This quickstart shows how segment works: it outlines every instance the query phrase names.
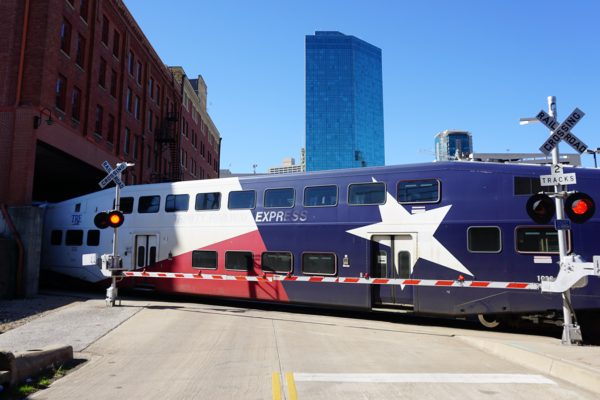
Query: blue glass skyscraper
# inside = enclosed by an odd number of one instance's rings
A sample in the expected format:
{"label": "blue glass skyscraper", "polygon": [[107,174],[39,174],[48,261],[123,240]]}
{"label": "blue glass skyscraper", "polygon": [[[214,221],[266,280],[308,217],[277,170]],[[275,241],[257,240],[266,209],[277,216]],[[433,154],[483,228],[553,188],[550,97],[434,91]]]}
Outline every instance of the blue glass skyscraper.
{"label": "blue glass skyscraper", "polygon": [[305,44],[306,58],[306,171],[311,171],[385,165],[384,144],[382,67],[382,54],[380,49],[358,38],[335,31],[316,31],[314,35],[307,35]]}

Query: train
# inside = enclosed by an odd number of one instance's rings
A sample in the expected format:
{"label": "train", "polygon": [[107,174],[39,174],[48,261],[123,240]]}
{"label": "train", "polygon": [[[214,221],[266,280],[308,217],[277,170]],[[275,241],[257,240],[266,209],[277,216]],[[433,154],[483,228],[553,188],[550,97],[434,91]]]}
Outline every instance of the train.
{"label": "train", "polygon": [[[225,276],[347,277],[434,280],[460,280],[514,282],[536,282],[556,276],[559,270],[558,234],[553,222],[541,226],[531,221],[525,206],[532,194],[555,189],[541,186],[539,176],[549,173],[549,166],[452,161],[274,175],[264,175],[129,186],[121,190],[120,208],[125,218],[117,239],[124,270],[172,273],[218,274]],[[561,324],[562,296],[519,290],[401,285],[367,285],[285,280],[256,281],[173,279],[139,277],[124,278],[119,287],[260,301],[363,310],[380,310],[457,318],[476,316],[487,327],[496,327],[500,322],[526,319]],[[97,265],[82,265],[83,254],[107,254],[112,252],[113,229],[98,229],[93,222],[97,213],[115,208],[115,192],[112,188],[54,204],[45,204],[41,269],[100,284],[109,282]],[[600,218],[596,215],[584,224],[573,224],[567,235],[567,253],[579,255],[590,262],[598,248]],[[572,291],[572,305],[576,311],[595,314],[600,308],[600,280],[592,277],[586,286]],[[577,183],[566,188],[600,197],[600,174],[596,169],[564,167],[565,172],[576,172]]]}

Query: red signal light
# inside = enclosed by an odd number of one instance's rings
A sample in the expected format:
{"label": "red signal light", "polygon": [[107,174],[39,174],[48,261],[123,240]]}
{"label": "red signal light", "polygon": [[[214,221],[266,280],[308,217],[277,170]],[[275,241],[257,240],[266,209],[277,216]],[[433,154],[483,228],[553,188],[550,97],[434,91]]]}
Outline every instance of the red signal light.
{"label": "red signal light", "polygon": [[586,214],[584,213],[588,211],[588,206],[585,200],[578,200],[574,203],[572,208],[574,213],[579,215]]}
{"label": "red signal light", "polygon": [[121,222],[121,216],[117,214],[114,214],[110,216],[110,223],[113,224],[119,224],[117,223]]}
{"label": "red signal light", "polygon": [[547,195],[543,194],[535,194],[529,198],[526,204],[526,210],[528,215],[532,220],[538,224],[544,225],[549,223],[554,216],[556,210],[554,201]]}
{"label": "red signal light", "polygon": [[565,213],[567,216],[573,223],[580,224],[584,223],[591,219],[594,215],[596,206],[594,200],[588,195],[584,193],[578,192],[569,196],[566,200],[564,206]]}

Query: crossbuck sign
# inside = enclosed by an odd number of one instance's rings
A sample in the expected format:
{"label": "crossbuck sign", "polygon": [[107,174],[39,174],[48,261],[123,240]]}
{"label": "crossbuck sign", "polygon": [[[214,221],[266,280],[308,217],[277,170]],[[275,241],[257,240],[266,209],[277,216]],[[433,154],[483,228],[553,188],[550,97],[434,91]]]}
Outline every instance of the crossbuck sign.
{"label": "crossbuck sign", "polygon": [[571,130],[581,119],[585,114],[577,108],[560,124],[552,117],[547,113],[541,110],[535,118],[542,123],[553,132],[540,148],[540,151],[546,155],[549,155],[562,139],[580,154],[584,153],[588,146],[586,145],[573,134]]}
{"label": "crossbuck sign", "polygon": [[99,184],[101,188],[103,188],[112,181],[122,189],[126,186],[118,177],[121,172],[127,168],[127,163],[123,162],[117,168],[113,170],[107,160],[102,165],[108,174]]}

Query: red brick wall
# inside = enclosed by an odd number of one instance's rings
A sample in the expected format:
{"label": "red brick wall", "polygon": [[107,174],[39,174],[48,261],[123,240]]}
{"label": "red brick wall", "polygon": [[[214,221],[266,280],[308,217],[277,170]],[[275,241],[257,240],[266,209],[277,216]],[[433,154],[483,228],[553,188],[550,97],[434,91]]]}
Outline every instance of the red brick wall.
{"label": "red brick wall", "polygon": [[[137,163],[134,173],[128,171],[125,178],[127,184],[131,184],[131,175],[136,176],[136,183],[150,183],[151,168],[146,168],[146,146],[150,145],[153,154],[155,146],[153,121],[152,132],[148,131],[148,110],[158,117],[161,124],[166,111],[167,99],[180,111],[181,88],[158,57],[121,0],[88,0],[88,12],[85,22],[80,16],[80,2],[64,0],[30,0],[21,92],[14,127],[13,120],[17,89],[25,6],[26,0],[1,0],[0,5],[0,108],[0,136],[0,202],[6,202],[10,205],[27,205],[31,203],[36,140],[44,141],[99,168],[98,159],[123,160]],[[191,113],[184,109],[184,117],[190,124],[188,137],[181,140],[182,146],[212,178],[219,176],[191,145],[191,130],[198,134],[198,141],[205,140],[206,149],[218,160],[217,154],[191,117]],[[43,108],[48,108],[60,123],[33,131],[33,118]],[[56,82],[59,74],[67,78],[65,110],[55,108]],[[70,50],[68,56],[60,50],[62,19],[71,23]],[[142,64],[141,84],[137,83],[135,66],[133,77],[128,72],[128,56],[131,49],[135,55],[134,67],[139,60]],[[72,119],[71,98],[75,86],[81,91],[79,121]],[[83,70],[75,64],[78,34],[86,40]],[[124,153],[125,127],[138,137],[137,161],[133,157],[133,137],[129,138],[130,155]],[[151,76],[160,88],[160,107],[156,103],[156,92],[151,100],[148,91],[148,81]],[[94,134],[96,106],[104,108],[101,135]],[[118,73],[116,98],[110,96],[110,75],[113,68]],[[115,118],[113,144],[107,143],[108,114]],[[105,84],[103,89],[99,85],[99,58],[106,60]],[[109,19],[108,44],[102,43],[102,22],[104,15]],[[125,108],[127,88],[132,88],[134,105],[130,114]],[[116,29],[120,36],[119,57],[113,57],[113,36]],[[164,159],[170,160],[168,149],[159,159],[158,172],[164,172]],[[135,95],[140,98],[140,117],[135,119]],[[195,179],[187,173],[185,180]],[[180,133],[179,123],[174,128]],[[188,159],[188,172],[191,165]]]}

